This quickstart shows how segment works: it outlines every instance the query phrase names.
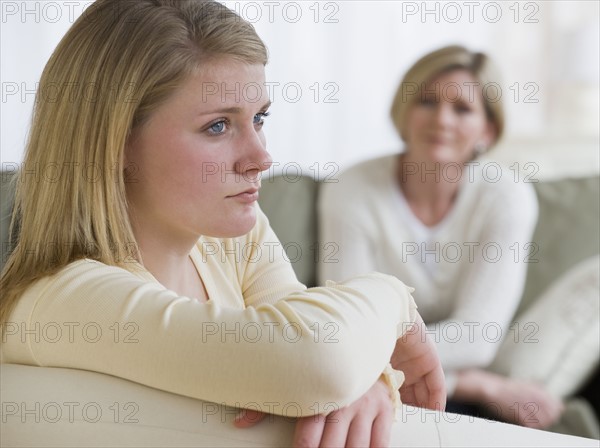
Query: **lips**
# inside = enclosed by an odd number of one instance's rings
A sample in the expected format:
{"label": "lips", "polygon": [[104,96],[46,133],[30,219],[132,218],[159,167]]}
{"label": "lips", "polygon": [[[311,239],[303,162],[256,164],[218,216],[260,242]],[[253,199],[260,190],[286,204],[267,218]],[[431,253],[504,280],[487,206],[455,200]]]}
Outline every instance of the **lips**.
{"label": "lips", "polygon": [[437,136],[433,136],[428,138],[429,143],[434,144],[449,144],[449,139],[447,138]]}
{"label": "lips", "polygon": [[257,201],[259,197],[259,189],[255,187],[233,195],[227,196],[227,198],[235,199],[245,203],[251,203]]}

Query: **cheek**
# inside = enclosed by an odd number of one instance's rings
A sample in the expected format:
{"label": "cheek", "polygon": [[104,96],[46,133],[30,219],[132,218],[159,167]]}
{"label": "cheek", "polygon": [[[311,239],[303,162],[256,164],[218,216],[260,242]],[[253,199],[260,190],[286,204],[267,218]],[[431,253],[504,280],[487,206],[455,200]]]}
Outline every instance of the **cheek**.
{"label": "cheek", "polygon": [[427,122],[428,122],[426,113],[417,109],[416,109],[408,115],[406,122],[405,133],[406,142],[416,135],[420,134],[423,130],[427,128]]}
{"label": "cheek", "polygon": [[459,128],[462,132],[461,133],[465,140],[474,141],[478,140],[482,137],[485,132],[486,128],[486,124],[485,120],[482,120],[481,117],[475,116],[477,117],[470,117],[464,120],[462,124]]}
{"label": "cheek", "polygon": [[160,157],[157,157],[156,164],[157,168],[169,173],[171,177],[171,181],[191,186],[195,190],[207,185],[211,185],[216,179],[220,179],[220,172],[222,168],[222,159],[217,156],[223,152],[216,148],[207,147],[203,145],[192,135],[187,136],[172,140],[164,147]]}

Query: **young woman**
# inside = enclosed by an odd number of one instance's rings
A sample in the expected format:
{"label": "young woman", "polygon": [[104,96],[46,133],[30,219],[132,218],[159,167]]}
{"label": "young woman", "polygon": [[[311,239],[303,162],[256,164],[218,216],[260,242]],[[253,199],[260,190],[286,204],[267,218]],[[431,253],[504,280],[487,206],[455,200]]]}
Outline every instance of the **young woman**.
{"label": "young woman", "polygon": [[[496,75],[487,57],[458,46],[448,46],[424,56],[409,69],[396,92],[391,111],[393,122],[405,144],[404,152],[361,163],[342,174],[338,183],[327,183],[322,190],[320,212],[322,241],[338,243],[337,263],[321,263],[320,279],[342,280],[361,273],[376,270],[394,275],[416,288],[415,296],[421,313],[437,346],[446,377],[449,396],[458,402],[485,405],[488,411],[505,420],[539,428],[546,428],[560,416],[562,402],[536,383],[513,379],[484,370],[493,360],[500,345],[498,335],[506,335],[524,286],[527,265],[524,261],[537,217],[537,201],[531,184],[514,182],[510,172],[495,164],[488,164],[479,157],[497,142],[503,133],[504,119]],[[515,262],[515,249],[521,254]]]}
{"label": "young woman", "polygon": [[[251,26],[218,2],[194,0],[98,0],[80,17],[59,44],[43,72],[23,168],[16,181],[16,199],[13,220],[13,250],[1,275],[0,316],[4,332],[9,324],[29,328],[57,322],[72,327],[92,323],[95,330],[108,332],[115,327],[135,332],[136,344],[123,344],[104,338],[94,344],[83,338],[54,340],[7,337],[2,345],[2,362],[83,369],[109,374],[171,392],[233,406],[259,403],[266,412],[271,402],[294,403],[293,412],[300,416],[294,441],[295,445],[386,445],[389,438],[399,374],[388,366],[397,339],[411,326],[421,322],[407,287],[395,278],[375,273],[310,291],[298,282],[289,263],[271,248],[279,243],[257,203],[261,172],[271,165],[262,128],[270,104],[265,83],[266,48]],[[443,374],[432,343],[410,333],[398,343],[404,347],[397,368],[408,370],[402,390],[405,402],[442,410],[445,403]],[[309,417],[326,412],[334,404],[333,420]],[[246,416],[239,419],[240,427],[253,421]],[[28,176],[32,167],[45,175]],[[249,328],[253,337],[240,337]]]}

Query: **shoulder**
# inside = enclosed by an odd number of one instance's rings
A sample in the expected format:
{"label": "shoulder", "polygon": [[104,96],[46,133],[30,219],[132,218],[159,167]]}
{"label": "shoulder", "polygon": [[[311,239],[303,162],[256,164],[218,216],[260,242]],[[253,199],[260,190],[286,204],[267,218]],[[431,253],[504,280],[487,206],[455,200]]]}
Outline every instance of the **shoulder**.
{"label": "shoulder", "polygon": [[465,181],[473,202],[481,213],[487,211],[492,214],[501,213],[506,216],[518,217],[522,219],[533,220],[537,219],[538,208],[537,197],[532,183],[527,181],[514,170],[503,164],[494,161],[482,159],[471,164],[467,168],[468,172]]}
{"label": "shoulder", "polygon": [[370,201],[380,196],[373,193],[381,192],[388,188],[394,172],[393,168],[399,154],[389,154],[358,163],[344,170],[335,178],[323,183],[320,188],[320,204],[333,205],[337,203],[342,199],[346,201],[351,196],[354,203],[359,202],[363,199],[367,199]]}
{"label": "shoulder", "polygon": [[[23,293],[15,310],[15,314],[26,321],[31,317],[33,310],[42,315],[55,312],[52,310],[65,309],[73,310],[92,305],[89,302],[93,296],[99,294],[100,291],[104,291],[103,299],[107,299],[121,292],[130,292],[142,288],[150,290],[164,290],[165,288],[137,263],[131,265],[131,270],[121,267],[108,265],[95,260],[87,259],[81,259],[67,265],[54,274],[43,277],[32,283]],[[111,294],[104,294],[109,290]]]}
{"label": "shoulder", "polygon": [[394,153],[363,161],[352,166],[341,172],[338,178],[340,183],[363,182],[369,182],[375,184],[383,177],[390,177],[393,173],[393,167],[398,157],[398,154]]}
{"label": "shoulder", "polygon": [[123,267],[119,266],[108,265],[98,261],[90,259],[83,259],[71,263],[63,268],[57,273],[44,279],[48,284],[52,284],[58,287],[71,289],[86,288],[94,288],[109,282],[113,285],[122,287],[128,284],[134,287],[147,283],[155,284],[158,288],[163,288],[146,269],[136,261],[132,260],[129,262],[125,261]]}

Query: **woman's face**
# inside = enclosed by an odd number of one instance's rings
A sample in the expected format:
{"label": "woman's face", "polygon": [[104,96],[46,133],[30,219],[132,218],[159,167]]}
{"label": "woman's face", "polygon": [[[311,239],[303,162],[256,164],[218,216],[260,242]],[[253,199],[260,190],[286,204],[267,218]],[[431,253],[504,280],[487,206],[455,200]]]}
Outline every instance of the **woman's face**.
{"label": "woman's face", "polygon": [[262,128],[264,118],[270,103],[265,84],[264,66],[260,65],[249,65],[226,57],[206,64],[192,76],[164,103],[155,111],[147,122],[133,133],[126,148],[126,162],[135,167],[134,181],[127,183],[127,195],[134,229],[153,228],[153,234],[163,232],[171,237],[196,238],[201,235],[226,238],[244,235],[255,225],[255,205],[260,185],[260,173],[270,167],[272,160],[266,149],[266,143]]}
{"label": "woman's face", "polygon": [[427,162],[448,163],[463,163],[472,159],[475,146],[480,145],[488,146],[493,143],[495,134],[494,127],[487,119],[482,94],[482,87],[467,70],[454,70],[437,77],[427,84],[426,89],[422,90],[417,101],[413,105],[407,114],[406,141],[408,150],[414,158]]}

